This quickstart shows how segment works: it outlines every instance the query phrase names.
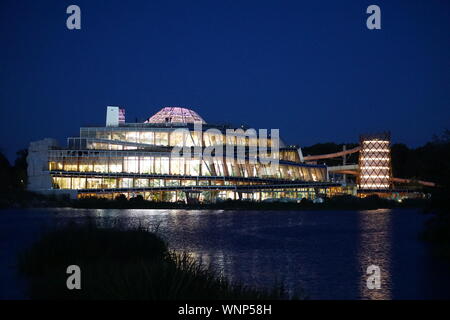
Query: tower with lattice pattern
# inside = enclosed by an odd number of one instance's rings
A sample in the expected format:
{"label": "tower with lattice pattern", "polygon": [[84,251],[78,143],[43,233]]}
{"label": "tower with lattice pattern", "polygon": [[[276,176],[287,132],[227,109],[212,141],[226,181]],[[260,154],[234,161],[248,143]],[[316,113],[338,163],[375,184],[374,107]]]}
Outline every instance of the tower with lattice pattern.
{"label": "tower with lattice pattern", "polygon": [[389,131],[377,134],[360,136],[360,145],[358,181],[359,189],[366,190],[387,190],[391,188],[391,179],[392,171],[391,166],[390,135]]}

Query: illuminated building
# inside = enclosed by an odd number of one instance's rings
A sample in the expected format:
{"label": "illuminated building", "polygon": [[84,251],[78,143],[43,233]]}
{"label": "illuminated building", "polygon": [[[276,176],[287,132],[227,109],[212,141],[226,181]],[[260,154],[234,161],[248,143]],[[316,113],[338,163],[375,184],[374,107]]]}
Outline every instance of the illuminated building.
{"label": "illuminated building", "polygon": [[[257,200],[314,198],[318,195],[328,194],[337,184],[328,182],[326,165],[304,164],[300,147],[285,146],[283,142],[269,135],[265,136],[258,132],[253,136],[230,127],[208,124],[193,110],[177,107],[166,107],[142,123],[125,123],[125,111],[116,107],[107,107],[107,126],[81,127],[79,137],[68,138],[68,146],[64,148],[58,146],[55,140],[47,139],[30,144],[28,160],[29,190],[45,193],[60,194],[69,194],[73,197],[104,197],[112,199],[122,194],[129,198],[141,195],[144,199],[159,201],[216,201],[222,199],[248,199]],[[267,145],[269,158],[277,160],[278,165],[274,166],[255,159],[250,151],[253,146]],[[205,157],[204,151],[222,145],[224,150],[223,156],[211,158]],[[174,153],[174,149],[182,147],[193,152],[187,158],[184,153]],[[233,152],[241,147],[245,156],[240,158]],[[201,131],[195,128],[201,124]]]}
{"label": "illuminated building", "polygon": [[377,190],[382,191],[390,190],[392,180],[391,173],[390,133],[382,133],[382,134],[361,136],[360,139],[360,146],[358,184],[361,191],[367,190],[368,191],[373,191]]}

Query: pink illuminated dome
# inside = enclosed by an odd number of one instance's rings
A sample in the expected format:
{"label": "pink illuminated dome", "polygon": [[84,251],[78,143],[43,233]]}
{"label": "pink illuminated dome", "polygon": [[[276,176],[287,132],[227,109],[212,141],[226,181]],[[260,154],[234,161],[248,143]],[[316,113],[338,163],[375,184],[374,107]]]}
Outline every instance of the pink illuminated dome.
{"label": "pink illuminated dome", "polygon": [[147,120],[143,123],[193,123],[197,122],[206,123],[196,112],[190,109],[179,107],[165,107],[162,109]]}

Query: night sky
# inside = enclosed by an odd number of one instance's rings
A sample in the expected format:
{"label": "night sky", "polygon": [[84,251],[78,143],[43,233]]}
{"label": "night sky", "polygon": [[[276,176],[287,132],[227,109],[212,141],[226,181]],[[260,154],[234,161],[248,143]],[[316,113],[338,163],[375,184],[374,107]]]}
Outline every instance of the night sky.
{"label": "night sky", "polygon": [[[388,130],[392,132],[394,142],[404,142],[413,148],[424,143],[450,126],[450,0],[402,1],[260,1],[142,1],[58,0],[48,1],[0,0],[0,148],[12,160],[17,150],[28,146],[29,142],[47,137],[57,138],[65,146],[67,136],[77,136],[82,125],[104,125],[107,104],[125,107],[128,123],[147,118],[164,106],[184,106],[194,109],[208,122],[242,124],[257,128],[279,128],[285,142],[305,146],[320,142],[356,142],[360,133]],[[81,30],[70,31],[66,27],[66,9],[71,3],[81,7]],[[366,29],[366,8],[372,4],[380,5],[382,30]]]}

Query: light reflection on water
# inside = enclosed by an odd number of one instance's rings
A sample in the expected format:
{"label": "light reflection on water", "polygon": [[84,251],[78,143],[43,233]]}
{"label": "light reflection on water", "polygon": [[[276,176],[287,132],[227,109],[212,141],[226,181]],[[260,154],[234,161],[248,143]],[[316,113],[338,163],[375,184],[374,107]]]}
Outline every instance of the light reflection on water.
{"label": "light reflection on water", "polygon": [[[381,209],[362,212],[359,216],[359,231],[360,238],[359,243],[358,260],[361,268],[360,297],[363,299],[387,300],[392,298],[391,293],[391,276],[390,272],[391,250],[391,215],[392,211],[387,209]],[[367,279],[369,275],[366,273],[367,268],[372,265],[379,266],[381,273],[381,285],[380,289],[369,289],[367,285]]]}
{"label": "light reflection on water", "polygon": [[[329,211],[253,211],[151,210],[93,210],[71,209],[4,210],[0,216],[0,250],[0,259],[7,262],[0,271],[0,281],[3,285],[0,292],[0,297],[17,297],[17,292],[12,296],[10,287],[14,286],[11,266],[15,263],[15,254],[35,239],[39,230],[71,221],[85,221],[87,217],[102,227],[114,225],[126,228],[140,226],[157,231],[169,244],[171,249],[188,252],[207,265],[211,265],[230,280],[241,282],[249,286],[270,287],[282,281],[290,294],[304,291],[311,299],[390,299],[449,298],[448,266],[442,262],[433,260],[428,254],[425,245],[417,240],[417,234],[422,228],[425,217],[415,210]],[[380,265],[382,281],[381,290],[369,290],[366,286],[366,267],[371,264]]]}

